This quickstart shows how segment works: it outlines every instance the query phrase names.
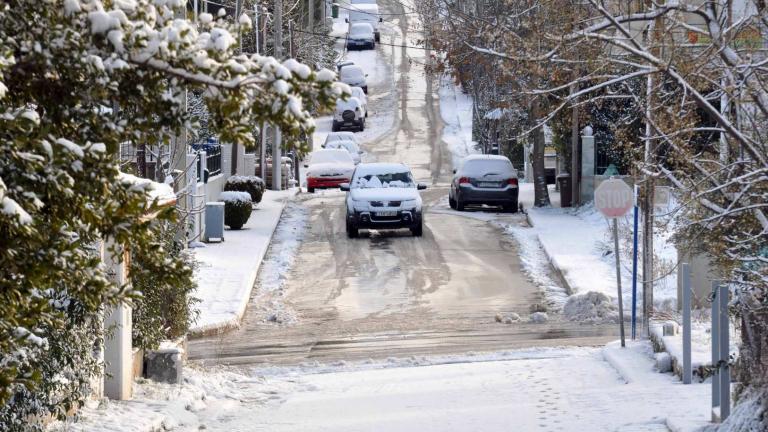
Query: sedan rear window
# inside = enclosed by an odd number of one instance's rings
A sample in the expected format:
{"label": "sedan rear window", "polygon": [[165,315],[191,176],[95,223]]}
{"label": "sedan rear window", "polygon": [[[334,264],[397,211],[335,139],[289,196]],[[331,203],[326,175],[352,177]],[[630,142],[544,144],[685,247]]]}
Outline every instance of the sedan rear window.
{"label": "sedan rear window", "polygon": [[493,159],[487,160],[470,160],[465,162],[461,169],[462,173],[468,176],[475,177],[480,177],[488,175],[513,175],[515,171],[511,163],[507,160]]}

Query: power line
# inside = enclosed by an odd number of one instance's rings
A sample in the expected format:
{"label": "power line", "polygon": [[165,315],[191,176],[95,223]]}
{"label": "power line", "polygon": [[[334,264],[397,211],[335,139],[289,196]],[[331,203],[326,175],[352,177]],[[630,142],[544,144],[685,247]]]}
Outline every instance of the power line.
{"label": "power line", "polygon": [[[346,37],[333,36],[325,34],[313,32],[304,31],[296,29],[294,29],[294,32],[307,34],[317,36],[323,37],[328,39],[341,40],[346,40]],[[391,44],[382,42],[378,42],[375,44],[386,46],[400,47],[405,49],[409,48],[414,49],[428,50],[432,50],[432,49],[420,46],[409,45]]]}

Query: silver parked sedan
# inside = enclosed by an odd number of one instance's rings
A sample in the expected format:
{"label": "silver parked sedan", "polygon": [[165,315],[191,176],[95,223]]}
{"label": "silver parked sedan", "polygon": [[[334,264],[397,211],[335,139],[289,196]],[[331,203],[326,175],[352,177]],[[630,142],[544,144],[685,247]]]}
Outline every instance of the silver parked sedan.
{"label": "silver parked sedan", "polygon": [[516,171],[508,158],[496,155],[470,155],[463,159],[459,168],[454,173],[449,194],[449,201],[451,208],[463,211],[466,205],[477,204],[499,205],[503,207],[504,211],[516,212],[518,208],[518,179]]}

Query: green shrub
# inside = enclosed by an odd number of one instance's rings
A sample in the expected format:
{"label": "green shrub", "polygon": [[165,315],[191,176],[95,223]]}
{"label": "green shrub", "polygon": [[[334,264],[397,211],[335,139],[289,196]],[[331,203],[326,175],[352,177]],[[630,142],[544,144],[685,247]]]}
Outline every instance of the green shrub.
{"label": "green shrub", "polygon": [[250,194],[246,192],[232,191],[228,191],[221,194],[221,201],[225,201],[225,224],[234,230],[241,229],[244,224],[248,221],[252,211],[252,204]]}
{"label": "green shrub", "polygon": [[248,192],[253,203],[259,203],[263,196],[266,186],[265,182],[259,177],[255,176],[233,176],[226,180],[224,187],[224,191],[235,191]]}
{"label": "green shrub", "polygon": [[191,252],[176,235],[179,226],[166,222],[161,222],[161,228],[155,233],[157,242],[162,245],[168,256],[186,263],[186,268],[177,278],[163,281],[150,274],[139,270],[147,267],[147,260],[152,258],[143,253],[133,252],[131,262],[131,280],[133,288],[142,294],[133,301],[133,315],[132,338],[134,347],[145,349],[157,349],[162,340],[175,340],[185,335],[198,316],[199,310],[194,306],[200,301],[192,295],[197,286],[192,273],[197,265]]}

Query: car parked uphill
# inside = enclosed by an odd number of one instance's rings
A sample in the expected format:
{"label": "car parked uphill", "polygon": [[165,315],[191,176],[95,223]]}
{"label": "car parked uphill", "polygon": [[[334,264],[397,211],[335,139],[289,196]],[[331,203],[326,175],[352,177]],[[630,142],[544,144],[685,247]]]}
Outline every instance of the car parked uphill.
{"label": "car parked uphill", "polygon": [[353,160],[356,165],[360,163],[363,152],[359,147],[356,142],[349,140],[337,140],[323,145],[323,148],[330,149],[342,149],[348,151]]}
{"label": "car parked uphill", "polygon": [[332,123],[332,131],[339,131],[343,128],[346,129],[352,129],[358,131],[363,131],[365,127],[365,115],[362,104],[356,97],[351,97],[346,100],[338,99],[337,101]]}
{"label": "car parked uphill", "polygon": [[354,162],[348,151],[344,149],[323,149],[312,152],[309,157],[308,163],[304,165],[307,170],[307,188],[308,192],[313,193],[315,189],[326,188],[338,188],[340,184],[349,182],[352,176],[355,166]]}
{"label": "car parked uphill", "polygon": [[365,94],[368,94],[368,88],[366,79],[367,75],[366,75],[361,67],[353,64],[342,67],[339,73],[340,77],[340,81],[350,86],[356,86],[362,88]]}
{"label": "car parked uphill", "polygon": [[478,204],[499,205],[503,207],[504,211],[516,212],[518,208],[518,196],[519,192],[517,172],[513,167],[509,159],[503,156],[493,155],[470,155],[463,159],[459,168],[454,173],[449,192],[449,203],[452,209],[463,211],[468,204]]}
{"label": "car parked uphill", "polygon": [[348,50],[356,50],[375,49],[375,38],[373,26],[368,23],[355,23],[350,25],[349,30],[347,35],[346,46]]}

